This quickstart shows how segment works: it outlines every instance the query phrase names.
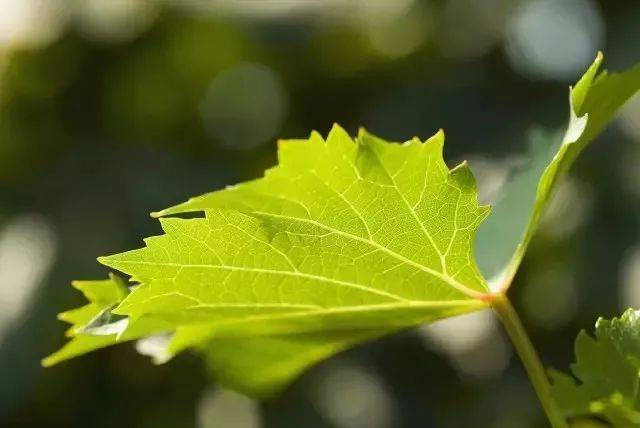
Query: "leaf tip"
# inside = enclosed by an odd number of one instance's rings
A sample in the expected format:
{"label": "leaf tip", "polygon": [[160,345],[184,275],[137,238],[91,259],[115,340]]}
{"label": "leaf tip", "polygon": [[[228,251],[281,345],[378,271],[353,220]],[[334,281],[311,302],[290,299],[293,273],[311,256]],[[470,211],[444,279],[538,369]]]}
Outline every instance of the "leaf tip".
{"label": "leaf tip", "polygon": [[346,130],[337,123],[334,123],[327,136],[326,140],[319,139],[319,141],[325,141],[326,143],[325,149],[332,147],[346,147],[355,144],[354,140],[349,134]]}
{"label": "leaf tip", "polygon": [[433,145],[435,144],[439,146],[439,150],[441,153],[444,147],[445,135],[444,131],[441,127],[438,131],[426,140],[424,144],[427,145]]}
{"label": "leaf tip", "polygon": [[337,122],[333,122],[333,123],[329,132],[329,135],[336,132],[346,133],[345,129],[339,124]]}
{"label": "leaf tip", "polygon": [[474,178],[472,173],[469,167],[468,160],[464,160],[458,164],[453,168],[451,169],[450,173],[453,177],[457,177]]}
{"label": "leaf tip", "polygon": [[474,192],[476,189],[476,182],[472,172],[466,160],[453,167],[450,171],[450,176],[458,185],[463,186],[469,186]]}
{"label": "leaf tip", "polygon": [[52,367],[53,366],[59,362],[57,358],[56,359],[55,354],[53,354],[41,359],[40,363],[41,367],[46,368]]}
{"label": "leaf tip", "polygon": [[583,104],[592,85],[604,58],[602,51],[598,51],[594,60],[574,86],[570,87],[570,99],[571,109],[577,117],[583,116]]}
{"label": "leaf tip", "polygon": [[603,60],[604,56],[602,50],[598,50],[595,61],[601,62]]}

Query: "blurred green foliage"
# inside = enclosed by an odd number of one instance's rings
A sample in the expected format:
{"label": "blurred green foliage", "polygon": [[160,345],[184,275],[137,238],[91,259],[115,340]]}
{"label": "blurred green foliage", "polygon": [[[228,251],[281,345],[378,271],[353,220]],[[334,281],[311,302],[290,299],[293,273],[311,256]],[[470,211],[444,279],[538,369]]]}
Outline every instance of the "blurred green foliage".
{"label": "blurred green foliage", "polygon": [[[210,384],[198,360],[186,354],[170,365],[155,367],[130,346],[104,351],[44,372],[38,360],[62,342],[64,324],[52,322],[57,312],[82,302],[69,285],[70,279],[104,277],[94,257],[140,246],[139,237],[160,233],[147,213],[204,192],[255,177],[275,162],[275,139],[305,137],[312,128],[326,132],[335,120],[347,126],[352,135],[360,125],[391,140],[428,136],[444,127],[449,142],[445,156],[451,165],[467,157],[487,194],[526,159],[526,134],[533,123],[553,132],[566,120],[567,87],[602,48],[611,68],[623,68],[639,60],[640,3],[585,0],[491,0],[482,8],[473,0],[370,2],[361,1],[307,2],[90,1],[77,3],[19,0],[4,2],[0,23],[0,309],[0,424],[11,426],[133,426],[137,427],[216,426],[216,420],[230,420],[248,428],[256,421],[236,417],[258,407],[263,427],[543,427],[545,423],[524,373],[492,323],[463,326],[440,343],[432,331],[418,330],[373,343],[315,367],[280,398],[252,407],[222,394]],[[611,317],[628,306],[640,306],[638,241],[640,202],[640,106],[633,101],[619,120],[580,158],[535,239],[517,280],[514,296],[546,364],[563,369],[570,362],[574,335],[600,315]],[[261,94],[280,98],[281,114],[246,114],[242,106],[227,116],[212,108],[219,76],[232,75],[247,66],[261,69],[272,89]],[[255,120],[268,122],[249,148],[241,140]],[[478,331],[479,339],[466,349],[454,346],[456,337]],[[485,361],[486,371],[470,372],[467,361]],[[564,290],[553,302],[547,298],[549,288]],[[225,87],[225,96],[246,88]],[[563,228],[552,227],[554,218],[562,218]]]}

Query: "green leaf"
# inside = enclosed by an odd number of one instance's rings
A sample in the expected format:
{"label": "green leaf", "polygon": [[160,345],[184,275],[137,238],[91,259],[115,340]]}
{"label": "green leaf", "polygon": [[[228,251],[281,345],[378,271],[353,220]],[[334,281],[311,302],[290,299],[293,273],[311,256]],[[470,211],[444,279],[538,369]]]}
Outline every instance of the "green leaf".
{"label": "green leaf", "polygon": [[145,248],[99,259],[102,263],[126,273],[140,283],[111,313],[127,317],[132,324],[151,318],[174,326],[175,333],[168,347],[170,355],[190,347],[204,349],[218,378],[236,389],[259,395],[273,392],[310,364],[357,343],[426,322],[487,307],[487,287],[472,258],[472,245],[476,228],[490,210],[478,205],[474,178],[465,163],[449,171],[442,157],[444,138],[442,131],[424,143],[416,139],[403,144],[388,143],[362,131],[355,142],[344,130],[335,125],[326,142],[315,132],[308,140],[280,141],[278,166],[268,171],[263,178],[194,199],[157,215],[204,211],[204,218],[161,218],[164,235],[147,239]]}
{"label": "green leaf", "polygon": [[628,309],[620,318],[609,320],[600,318],[596,323],[595,338],[582,331],[578,336],[575,345],[576,361],[571,368],[575,378],[557,371],[550,371],[552,382],[552,392],[555,398],[568,417],[577,419],[591,417],[605,420],[617,427],[627,427],[640,426],[640,311]]}
{"label": "green leaf", "polygon": [[478,264],[494,290],[501,291],[508,289],[520,264],[553,192],[559,181],[585,147],[602,131],[628,99],[640,90],[640,65],[622,73],[598,72],[604,56],[600,52],[594,62],[569,93],[569,121],[563,135],[536,130],[530,133],[531,161],[529,167],[520,172],[507,184],[502,196],[493,206],[493,214],[478,230],[477,252]]}
{"label": "green leaf", "polygon": [[562,133],[547,131],[535,126],[525,135],[528,147],[527,156],[527,163],[516,170],[504,185],[497,199],[492,203],[492,213],[479,228],[476,243],[477,262],[482,272],[492,285],[500,287],[504,270],[514,253],[523,238],[523,234],[531,220],[531,216],[536,200],[536,192],[541,176],[554,157],[558,145],[562,139]]}
{"label": "green leaf", "polygon": [[[107,300],[87,292],[90,304],[63,317],[73,323],[70,342],[42,363],[50,365],[97,348],[161,333],[163,339],[171,337],[155,360],[162,361],[186,349],[199,349],[205,356],[215,376],[227,386],[258,396],[271,395],[312,364],[355,344],[427,322],[489,307],[492,295],[473,258],[473,243],[477,229],[490,210],[478,205],[475,180],[465,163],[450,170],[441,156],[445,137],[441,131],[424,143],[416,139],[400,144],[387,142],[362,131],[355,141],[336,125],[325,140],[315,132],[306,140],[279,141],[279,165],[268,171],[263,178],[192,199],[158,213],[164,234],[146,239],[144,248],[98,259],[104,264],[128,274],[135,286],[130,292],[124,286]],[[611,118],[614,112],[639,86],[640,67],[620,75],[597,74],[600,57],[571,92],[572,118],[560,148],[544,171],[531,205],[533,212],[529,222],[503,236],[515,252],[506,271],[502,268],[502,279],[513,277],[556,181],[582,149]],[[172,216],[196,212],[202,217],[177,218]],[[540,173],[535,171],[527,180],[535,184]],[[547,160],[535,164],[542,171]],[[526,220],[525,210],[516,214]],[[481,240],[484,255],[487,242]],[[494,227],[493,238],[501,231]]]}
{"label": "green leaf", "polygon": [[127,318],[117,317],[112,313],[112,309],[120,303],[129,292],[122,280],[112,274],[108,280],[84,281],[75,281],[71,284],[83,293],[89,303],[79,308],[60,313],[58,318],[73,325],[66,331],[66,335],[72,339],[59,350],[42,360],[43,366],[47,367],[94,350],[122,342],[135,339],[170,329],[163,321],[147,319],[131,323]]}
{"label": "green leaf", "polygon": [[67,335],[73,336],[84,331],[91,326],[97,323],[102,323],[110,321],[103,319],[110,315],[112,309],[123,300],[128,293],[128,291],[121,279],[112,274],[108,280],[96,281],[75,281],[71,284],[81,292],[90,303],[79,308],[60,313],[58,318],[73,325],[67,332]]}
{"label": "green leaf", "polygon": [[[259,180],[196,198],[160,214],[164,215],[205,210],[205,219],[161,219],[166,235],[148,240],[146,248],[100,260],[147,283],[132,293],[115,311],[135,319],[146,315],[165,316],[183,325],[217,321],[212,325],[179,330],[169,347],[174,352],[185,346],[179,343],[206,343],[211,339],[209,359],[222,382],[246,392],[262,395],[272,392],[312,363],[363,340],[432,320],[487,307],[482,299],[488,291],[471,258],[473,233],[489,209],[478,206],[474,179],[465,164],[449,172],[442,158],[443,134],[439,133],[425,143],[415,140],[401,145],[388,143],[363,132],[355,142],[336,125],[325,142],[316,132],[306,141],[280,142],[280,164]],[[244,353],[248,368],[239,368],[238,349],[253,348]]]}
{"label": "green leaf", "polygon": [[372,339],[393,331],[367,330],[339,330],[320,333],[287,334],[252,338],[250,341],[245,338],[228,338],[214,339],[204,348],[206,361],[214,378],[231,388],[243,391],[254,396],[269,396],[276,392],[284,385],[288,384],[290,380],[313,364],[325,359],[338,352],[365,341]]}

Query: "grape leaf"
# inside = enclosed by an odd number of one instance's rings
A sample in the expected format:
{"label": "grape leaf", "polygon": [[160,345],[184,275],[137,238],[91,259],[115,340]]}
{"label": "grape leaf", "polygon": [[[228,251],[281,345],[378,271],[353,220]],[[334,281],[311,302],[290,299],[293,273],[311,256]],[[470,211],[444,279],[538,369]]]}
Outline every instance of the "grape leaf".
{"label": "grape leaf", "polygon": [[128,291],[123,281],[115,275],[111,275],[110,279],[99,281],[75,281],[72,283],[73,287],[81,291],[89,303],[82,307],[64,312],[58,315],[59,319],[73,325],[67,332],[67,335],[74,336],[87,330],[98,324],[103,325],[109,323],[111,315],[111,309],[121,302],[128,293]]}
{"label": "grape leaf", "polygon": [[578,336],[575,345],[576,361],[570,369],[576,378],[554,370],[550,371],[553,395],[567,416],[576,419],[592,417],[603,419],[617,427],[629,427],[640,426],[640,311],[628,309],[621,317],[608,320],[600,318],[596,323],[595,338],[582,331]]}
{"label": "grape leaf", "polygon": [[492,203],[492,214],[480,225],[476,241],[476,254],[479,268],[492,286],[501,286],[502,274],[521,240],[529,222],[536,199],[536,191],[542,174],[553,158],[557,147],[562,138],[562,133],[548,131],[536,126],[527,132],[525,136],[527,143],[526,163],[514,169],[497,197]]}
{"label": "grape leaf", "polygon": [[334,126],[325,142],[316,132],[307,140],[280,141],[278,166],[268,171],[263,178],[193,199],[158,215],[203,211],[204,218],[160,218],[165,235],[145,239],[147,247],[99,259],[103,263],[127,274],[140,283],[111,313],[127,317],[132,326],[149,318],[175,326],[175,333],[168,346],[171,354],[190,347],[204,347],[212,367],[222,381],[237,389],[257,395],[270,393],[312,363],[356,343],[436,319],[485,308],[488,289],[472,258],[474,231],[490,210],[478,205],[475,180],[465,163],[449,171],[442,157],[444,134],[440,132],[424,143],[416,139],[403,144],[388,143],[362,131],[355,141],[339,126]]}
{"label": "grape leaf", "polygon": [[559,181],[585,147],[602,131],[628,99],[640,90],[640,64],[622,73],[598,72],[604,56],[600,52],[594,62],[569,93],[569,120],[564,134],[544,133],[538,130],[530,133],[531,159],[530,166],[519,173],[507,184],[501,199],[494,204],[491,216],[481,226],[478,232],[477,247],[478,264],[494,290],[508,290],[553,192]]}
{"label": "grape leaf", "polygon": [[115,275],[111,275],[108,280],[82,281],[74,281],[72,285],[83,293],[89,303],[79,308],[67,311],[58,315],[59,319],[73,325],[66,331],[66,335],[72,339],[59,350],[41,361],[44,366],[51,366],[64,360],[78,356],[97,349],[171,329],[172,328],[161,320],[154,320],[150,318],[131,323],[127,318],[115,316],[111,310],[122,301],[129,292],[123,281]]}
{"label": "grape leaf", "polygon": [[[49,365],[102,346],[162,333],[162,338],[171,337],[155,360],[160,361],[191,347],[203,352],[216,378],[227,386],[259,397],[274,393],[310,365],[350,346],[419,324],[489,307],[492,295],[473,258],[473,242],[477,228],[489,213],[489,208],[478,205],[475,181],[465,162],[450,171],[442,157],[444,135],[441,131],[425,142],[414,139],[403,144],[388,143],[362,130],[355,141],[341,128],[335,125],[326,141],[315,131],[307,140],[279,141],[279,165],[267,171],[263,178],[195,198],[158,213],[164,235],[145,239],[146,247],[99,259],[102,263],[129,275],[135,287],[107,304],[92,302],[93,306],[66,318],[74,323],[72,341],[43,362]],[[562,146],[542,175],[532,218],[510,266],[517,267],[553,185],[587,141],[601,129],[630,91],[621,86],[634,84],[637,73],[595,77],[600,57],[571,92],[572,118]],[[202,217],[179,218],[175,215],[196,212]],[[595,119],[590,123],[585,112]]]}

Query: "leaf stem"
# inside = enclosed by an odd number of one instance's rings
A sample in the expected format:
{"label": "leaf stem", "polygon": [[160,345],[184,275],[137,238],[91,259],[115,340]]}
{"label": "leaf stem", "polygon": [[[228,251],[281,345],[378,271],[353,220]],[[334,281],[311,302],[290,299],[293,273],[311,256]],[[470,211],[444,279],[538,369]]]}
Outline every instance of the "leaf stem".
{"label": "leaf stem", "polygon": [[522,362],[550,423],[553,428],[568,428],[567,423],[551,394],[551,388],[545,371],[538,356],[518,315],[508,298],[505,294],[497,294],[492,302],[493,308],[500,318]]}

